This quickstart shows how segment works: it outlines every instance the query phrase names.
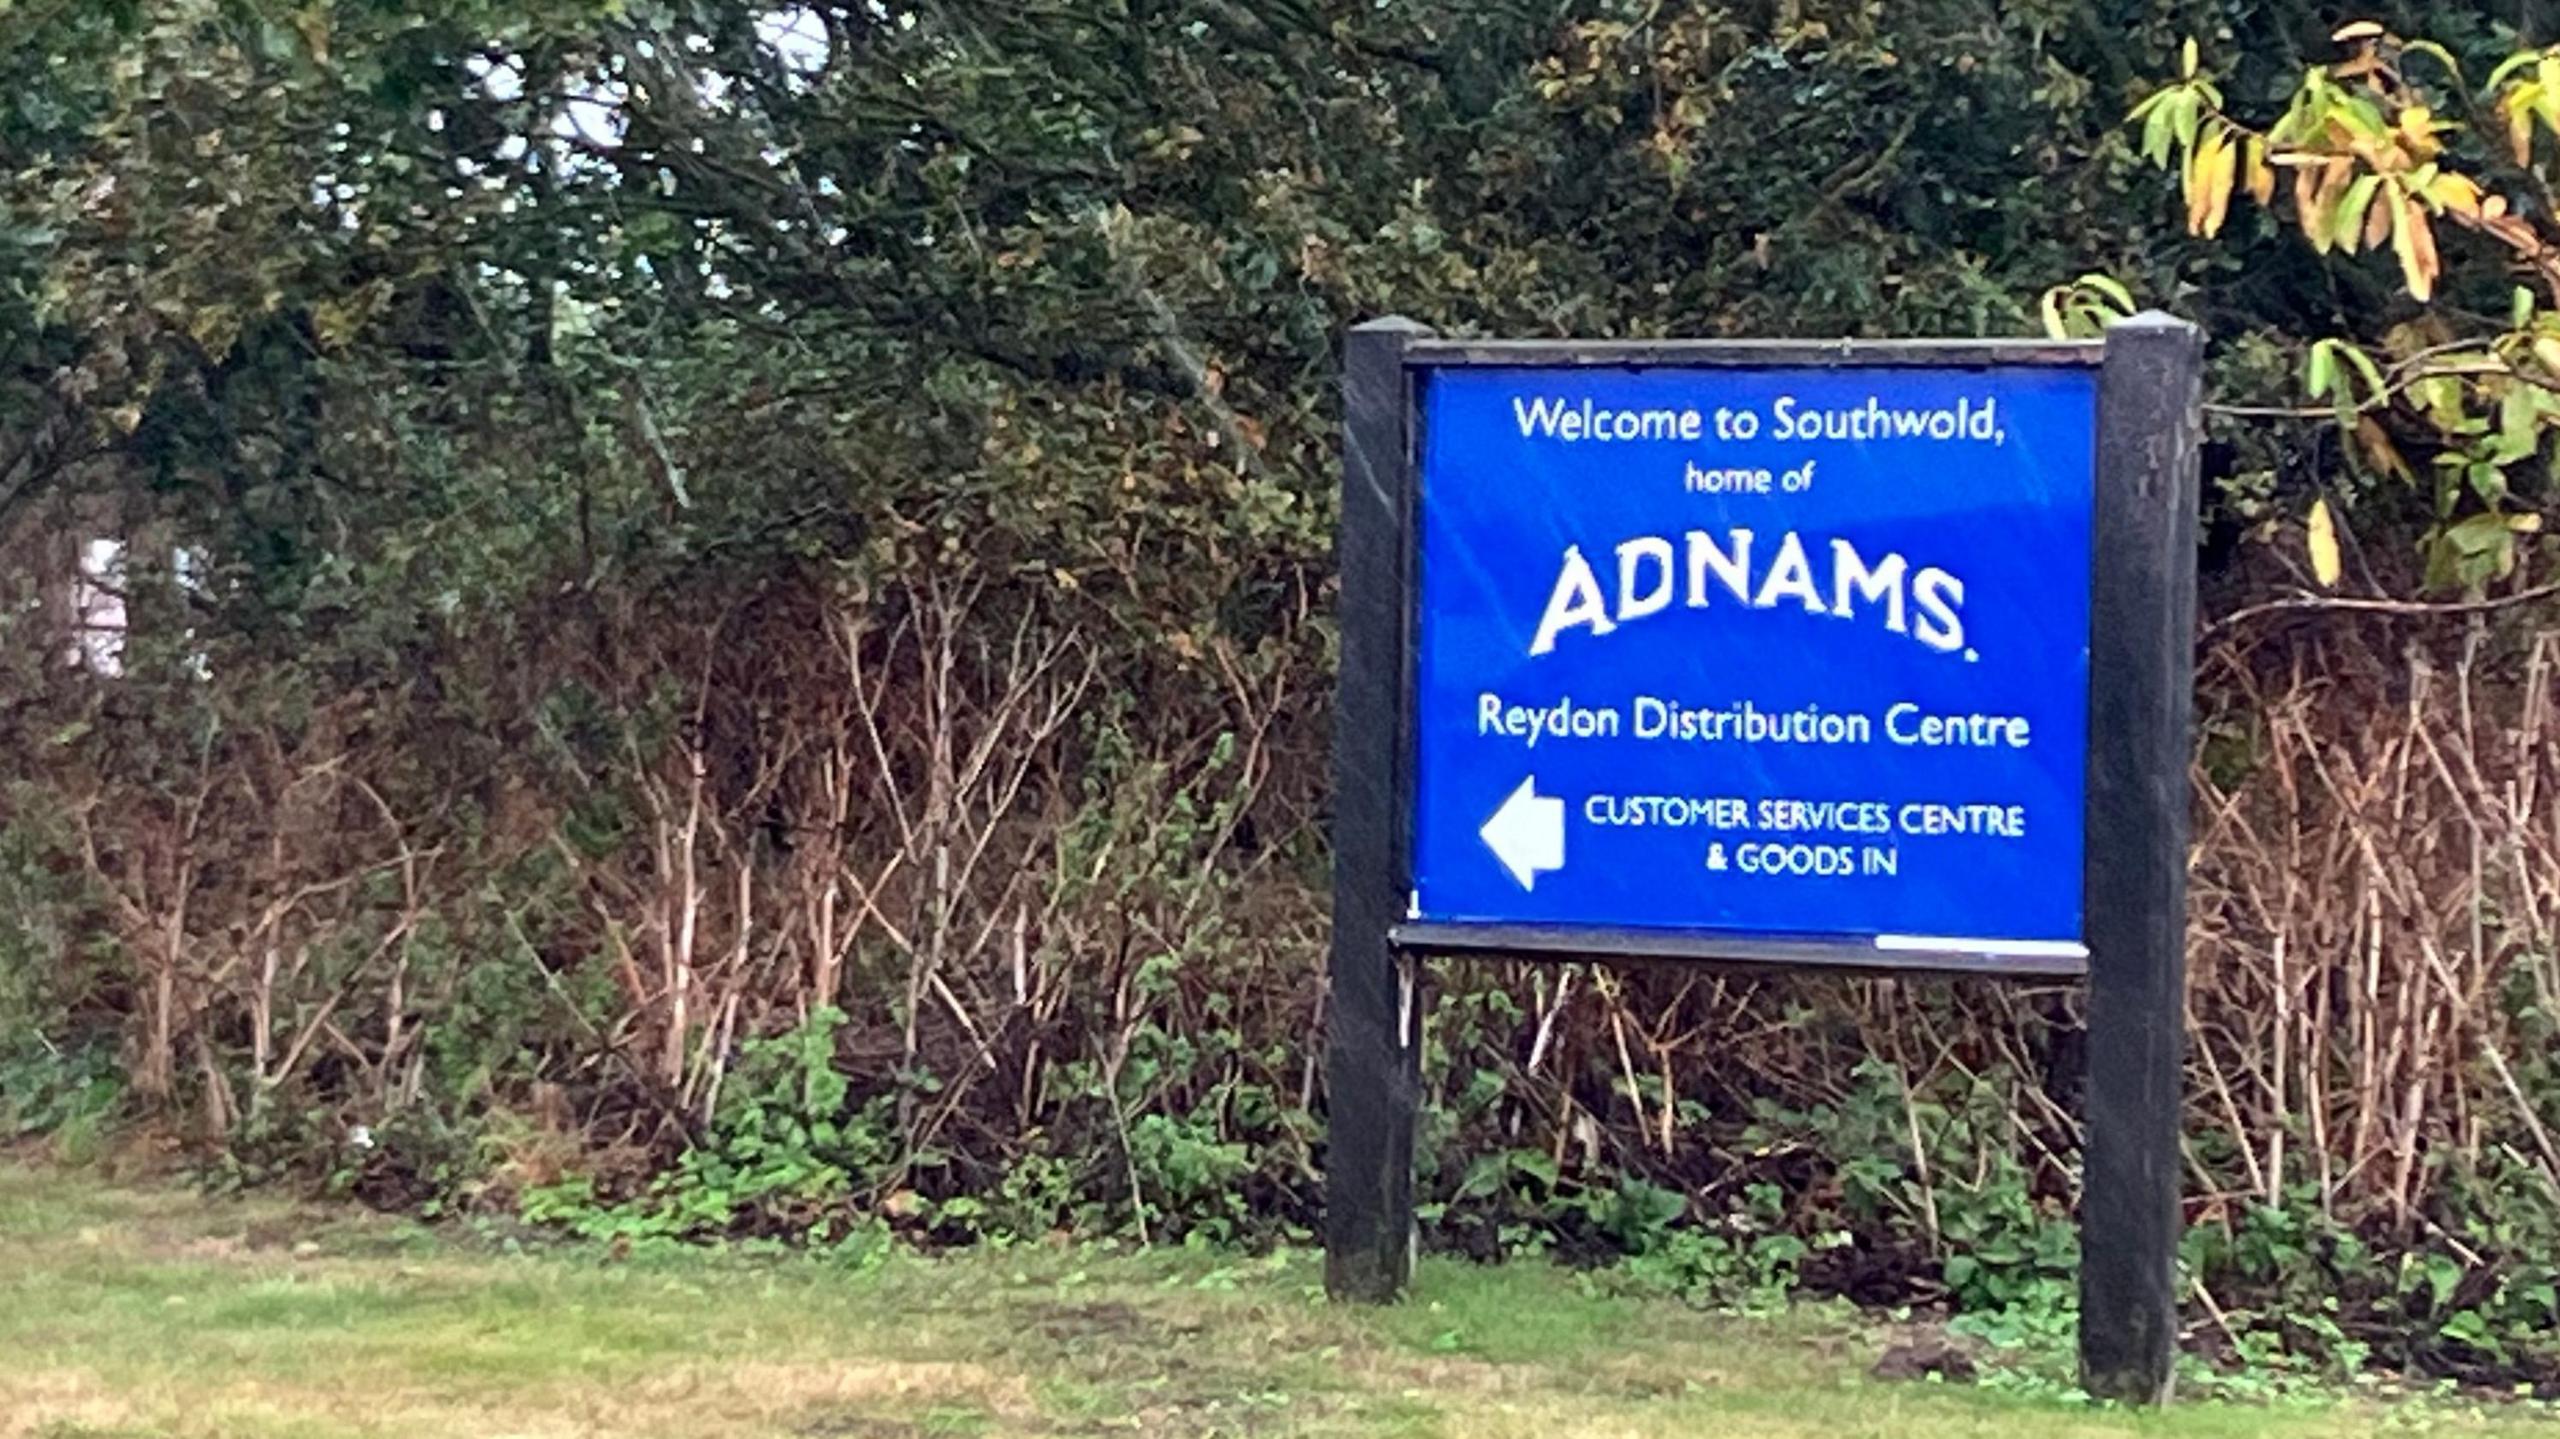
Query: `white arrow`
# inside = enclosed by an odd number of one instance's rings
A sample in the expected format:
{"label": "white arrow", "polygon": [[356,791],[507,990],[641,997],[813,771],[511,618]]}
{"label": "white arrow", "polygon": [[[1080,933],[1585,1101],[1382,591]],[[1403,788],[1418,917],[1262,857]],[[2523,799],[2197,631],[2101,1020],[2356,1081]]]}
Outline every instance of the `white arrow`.
{"label": "white arrow", "polygon": [[1561,798],[1537,796],[1533,776],[1526,778],[1479,831],[1494,855],[1525,889],[1533,889],[1536,874],[1560,869],[1564,863],[1565,804]]}

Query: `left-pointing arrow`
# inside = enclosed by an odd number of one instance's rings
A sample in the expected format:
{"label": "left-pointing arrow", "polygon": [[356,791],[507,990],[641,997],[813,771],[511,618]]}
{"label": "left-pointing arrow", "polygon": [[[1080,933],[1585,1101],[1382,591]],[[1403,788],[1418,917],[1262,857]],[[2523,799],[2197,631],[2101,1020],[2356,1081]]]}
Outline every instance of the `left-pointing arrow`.
{"label": "left-pointing arrow", "polygon": [[1534,889],[1535,875],[1560,869],[1564,863],[1564,801],[1559,798],[1538,796],[1533,776],[1529,776],[1482,827],[1479,833],[1496,857],[1525,889]]}

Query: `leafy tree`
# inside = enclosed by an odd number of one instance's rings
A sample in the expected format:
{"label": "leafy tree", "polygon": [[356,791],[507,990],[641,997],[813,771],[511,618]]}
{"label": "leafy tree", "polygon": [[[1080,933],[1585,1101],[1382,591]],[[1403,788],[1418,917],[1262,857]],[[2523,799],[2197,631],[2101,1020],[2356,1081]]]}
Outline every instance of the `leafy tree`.
{"label": "leafy tree", "polygon": [[[2348,332],[2322,336],[2307,346],[2301,390],[2345,438],[2342,489],[2351,498],[2413,496],[2429,584],[2476,593],[2517,575],[2542,529],[2560,423],[2560,229],[2554,229],[2550,137],[2560,136],[2560,49],[2514,51],[2487,68],[2475,84],[2447,46],[2359,20],[2335,34],[2345,57],[2308,67],[2274,119],[2254,125],[2227,107],[2223,89],[2190,39],[2183,48],[2180,79],[2143,100],[2133,111],[2145,159],[2179,168],[2189,231],[2206,239],[2220,234],[2243,193],[2272,218],[2289,218],[2314,254],[2388,254],[2407,303],[2362,307]],[[2304,529],[2313,571],[2323,586],[2342,576],[2338,520],[2325,496],[2313,503]],[[2053,301],[2092,314],[2087,282]],[[2049,312],[2049,322],[2069,326],[2076,316]]]}

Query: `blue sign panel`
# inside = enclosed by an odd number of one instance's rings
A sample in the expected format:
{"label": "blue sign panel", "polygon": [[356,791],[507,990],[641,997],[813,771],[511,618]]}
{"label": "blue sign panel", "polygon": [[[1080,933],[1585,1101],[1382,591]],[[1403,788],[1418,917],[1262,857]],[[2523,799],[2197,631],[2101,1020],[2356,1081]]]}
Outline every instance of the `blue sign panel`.
{"label": "blue sign panel", "polygon": [[1896,951],[2080,956],[2097,375],[2079,367],[1663,368],[1450,366],[1422,372],[1412,918],[1423,922],[1521,924],[1826,939]]}

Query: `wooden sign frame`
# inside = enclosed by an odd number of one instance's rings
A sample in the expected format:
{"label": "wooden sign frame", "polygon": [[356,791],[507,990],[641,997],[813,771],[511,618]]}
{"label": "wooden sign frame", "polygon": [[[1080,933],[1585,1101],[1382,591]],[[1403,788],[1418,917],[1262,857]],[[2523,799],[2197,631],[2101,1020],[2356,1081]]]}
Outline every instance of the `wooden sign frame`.
{"label": "wooden sign frame", "polygon": [[1338,534],[1340,657],[1334,748],[1334,910],[1327,1015],[1327,1284],[1337,1300],[1381,1302],[1399,1297],[1410,1281],[1416,1239],[1413,1171],[1425,957],[1464,952],[1586,960],[1661,959],[1780,968],[1840,968],[1844,950],[1716,935],[1492,929],[1410,924],[1416,503],[1416,373],[1433,366],[1602,364],[1658,367],[2096,365],[2098,375],[2083,913],[2088,960],[1990,964],[1962,954],[1909,957],[1877,968],[2086,980],[2089,986],[2081,1273],[2081,1369],[2084,1386],[2099,1398],[2155,1403],[2167,1397],[2176,1347],[2186,874],[2202,336],[2190,323],[2146,312],[2091,342],[1454,342],[1400,318],[1362,324],[1346,336],[1342,500]]}

